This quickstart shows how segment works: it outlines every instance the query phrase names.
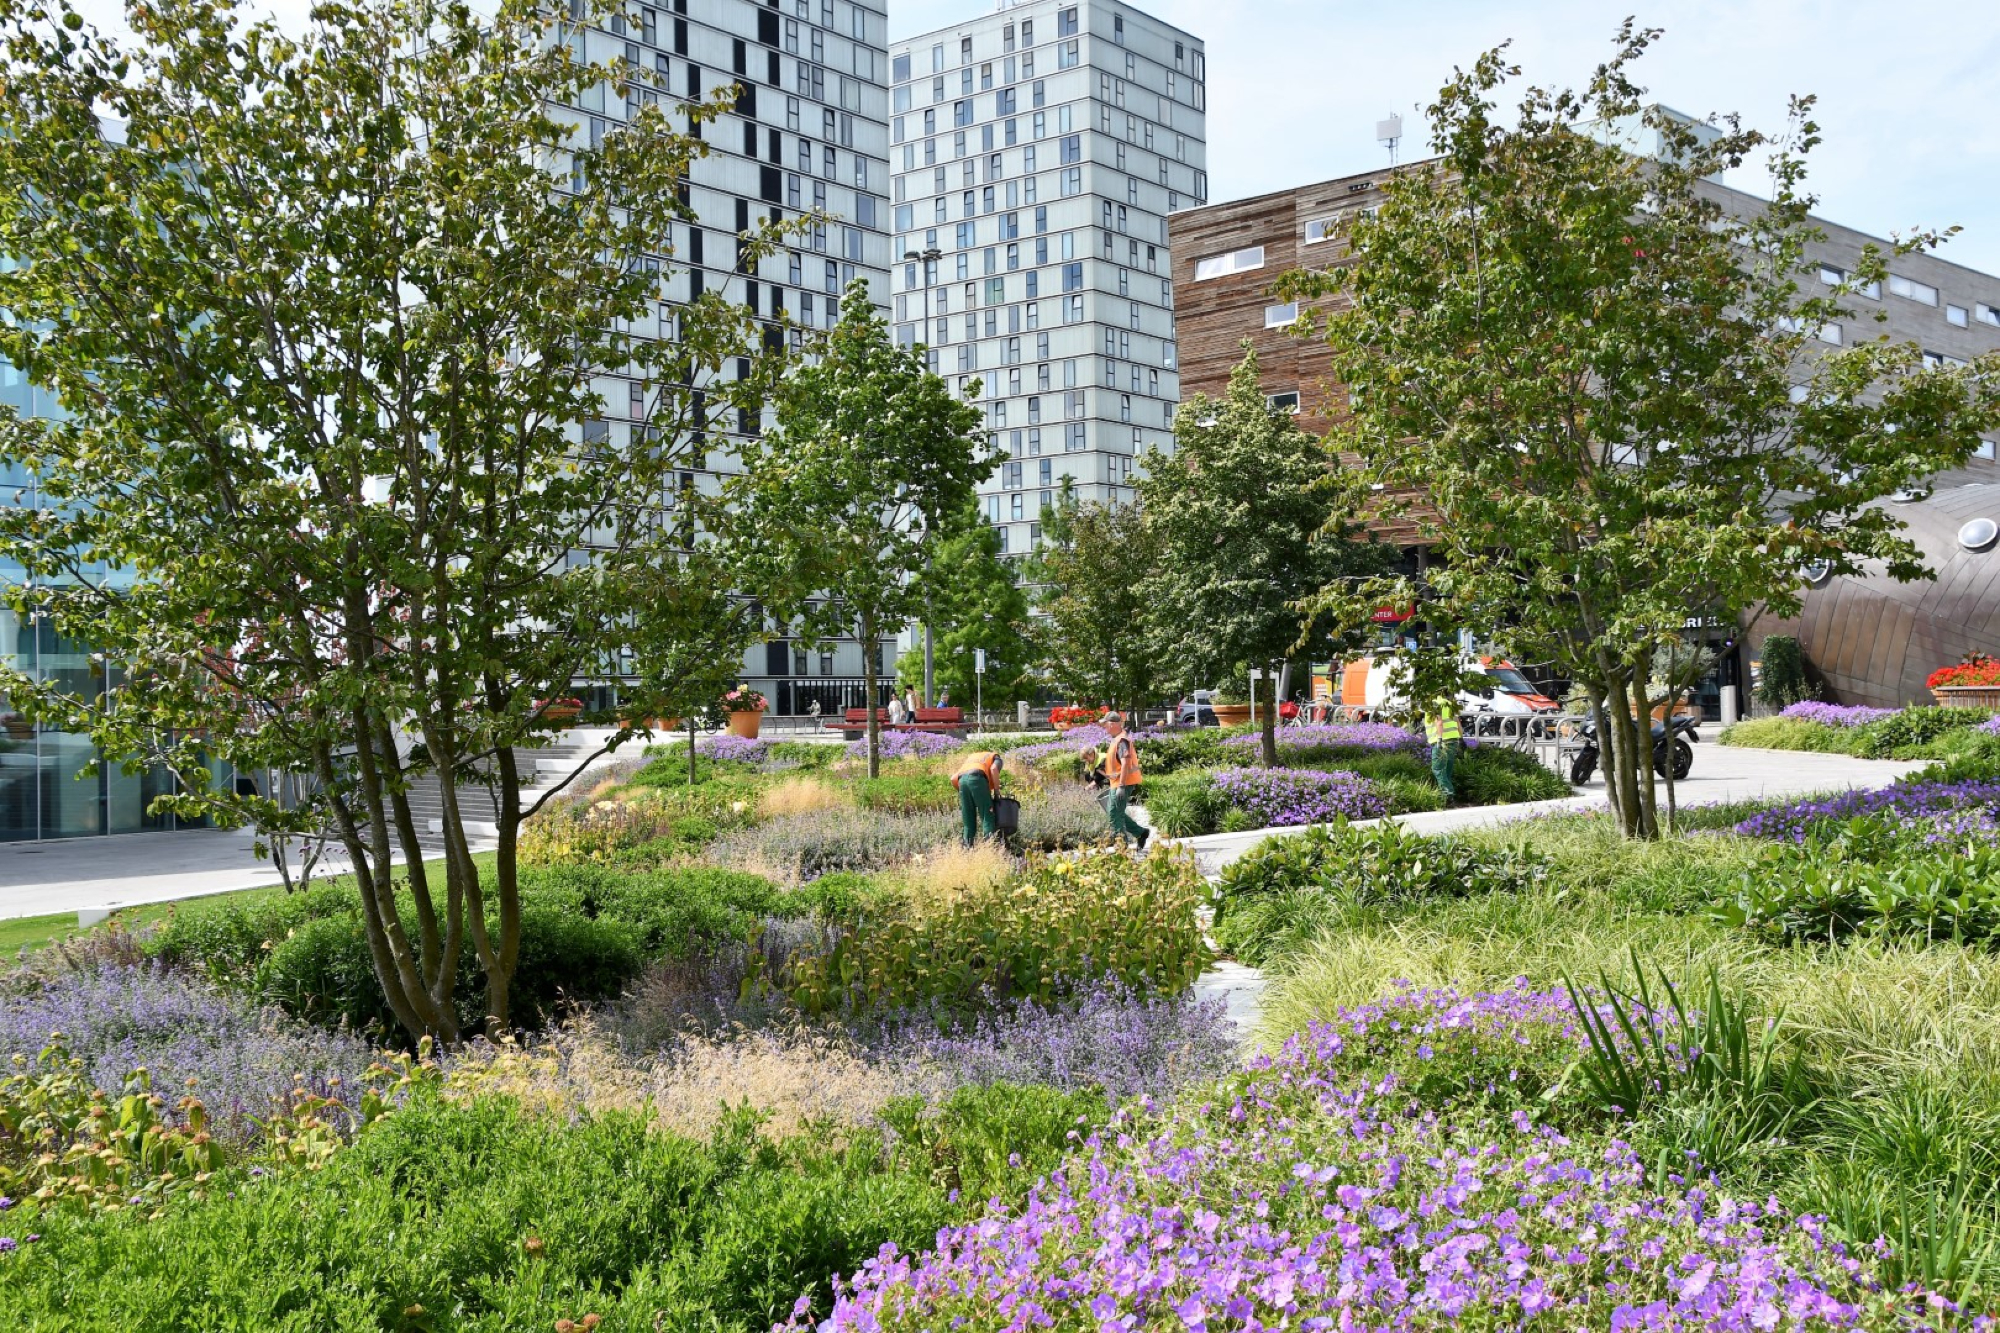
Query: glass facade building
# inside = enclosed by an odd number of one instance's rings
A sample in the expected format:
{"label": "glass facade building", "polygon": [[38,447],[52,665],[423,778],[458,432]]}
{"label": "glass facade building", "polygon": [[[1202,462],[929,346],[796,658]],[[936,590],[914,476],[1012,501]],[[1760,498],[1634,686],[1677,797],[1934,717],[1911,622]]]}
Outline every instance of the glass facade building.
{"label": "glass facade building", "polygon": [[934,367],[968,393],[976,381],[994,446],[1008,457],[982,489],[981,505],[1010,555],[1023,555],[1040,542],[1040,517],[1069,481],[1081,501],[1129,501],[1132,473],[1148,446],[1169,447],[1180,390],[1167,216],[1206,201],[1204,45],[1189,34],[1113,0],[1031,0],[891,46],[890,148],[894,184],[895,320],[900,341],[930,346]]}

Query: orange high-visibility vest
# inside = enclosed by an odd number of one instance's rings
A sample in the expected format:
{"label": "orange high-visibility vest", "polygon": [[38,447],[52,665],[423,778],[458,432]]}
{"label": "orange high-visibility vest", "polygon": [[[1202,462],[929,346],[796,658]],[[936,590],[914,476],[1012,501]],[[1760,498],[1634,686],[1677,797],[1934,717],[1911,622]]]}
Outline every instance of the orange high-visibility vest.
{"label": "orange high-visibility vest", "polygon": [[1112,787],[1137,787],[1143,783],[1143,777],[1136,747],[1129,735],[1122,735],[1108,744],[1100,769]]}
{"label": "orange high-visibility vest", "polygon": [[979,773],[986,777],[990,791],[997,792],[999,787],[999,775],[997,767],[997,754],[993,752],[975,752],[965,756],[958,770],[952,778],[954,787],[959,786],[959,779],[968,774]]}

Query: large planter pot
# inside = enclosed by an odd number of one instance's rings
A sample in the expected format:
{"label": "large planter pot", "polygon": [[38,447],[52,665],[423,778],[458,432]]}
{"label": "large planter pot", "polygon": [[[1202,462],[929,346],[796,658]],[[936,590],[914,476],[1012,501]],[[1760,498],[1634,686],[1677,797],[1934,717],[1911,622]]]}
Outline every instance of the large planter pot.
{"label": "large planter pot", "polygon": [[762,712],[758,710],[731,711],[728,716],[728,728],[731,735],[747,739],[757,739],[760,733]]}
{"label": "large planter pot", "polygon": [[1982,709],[1990,711],[2000,712],[2000,685],[1990,686],[1951,686],[1934,688],[1931,693],[1941,707]]}
{"label": "large planter pot", "polygon": [[552,706],[545,709],[542,714],[543,720],[560,728],[566,728],[576,723],[581,715],[581,709],[561,706]]}
{"label": "large planter pot", "polygon": [[1218,703],[1211,706],[1219,725],[1223,727],[1229,727],[1247,724],[1251,720],[1252,704],[1222,704]]}

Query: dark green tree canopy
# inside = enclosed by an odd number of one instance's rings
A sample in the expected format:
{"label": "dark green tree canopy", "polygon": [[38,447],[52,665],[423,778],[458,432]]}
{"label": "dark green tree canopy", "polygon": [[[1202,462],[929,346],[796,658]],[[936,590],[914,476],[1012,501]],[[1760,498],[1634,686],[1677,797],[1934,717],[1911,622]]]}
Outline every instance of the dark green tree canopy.
{"label": "dark green tree canopy", "polygon": [[1031,557],[1028,575],[1039,614],[1028,626],[1041,674],[1061,693],[1077,703],[1139,710],[1153,703],[1163,686],[1158,660],[1147,642],[1142,584],[1158,563],[1158,541],[1137,506],[1077,502],[1072,485],[1066,481],[1056,506],[1044,513],[1044,546]]}
{"label": "dark green tree canopy", "polygon": [[[1319,442],[1303,432],[1291,411],[1272,404],[1263,390],[1257,356],[1247,351],[1220,400],[1198,395],[1178,411],[1173,454],[1152,451],[1136,487],[1147,525],[1157,536],[1159,558],[1142,585],[1148,640],[1172,685],[1186,690],[1241,678],[1248,667],[1269,671],[1293,656],[1321,657],[1357,640],[1366,618],[1358,614],[1337,626],[1312,605],[1320,590],[1387,571],[1395,553],[1359,535],[1353,520],[1356,496]],[[1265,759],[1275,763],[1274,708],[1265,707]]]}
{"label": "dark green tree canopy", "polygon": [[[983,457],[982,414],[928,369],[920,348],[896,346],[862,283],[856,282],[845,295],[840,323],[776,389],[776,429],[743,449],[745,476],[733,491],[760,573],[759,586],[773,591],[773,609],[802,628],[804,639],[825,641],[850,633],[870,648],[923,614],[923,579],[942,535],[973,501],[975,486],[998,466],[998,457]],[[878,669],[873,650],[864,651],[872,772],[879,767]]]}
{"label": "dark green tree canopy", "polygon": [[[934,633],[934,684],[957,700],[969,702],[982,695],[989,707],[1028,698],[1034,693],[1033,651],[1025,635],[1029,612],[1027,595],[1014,576],[1014,566],[1001,556],[999,534],[973,508],[962,513],[936,547],[926,578],[924,614]],[[924,676],[921,647],[904,656],[898,670],[901,683],[920,687]],[[984,649],[988,661],[982,692],[975,677],[976,651]]]}

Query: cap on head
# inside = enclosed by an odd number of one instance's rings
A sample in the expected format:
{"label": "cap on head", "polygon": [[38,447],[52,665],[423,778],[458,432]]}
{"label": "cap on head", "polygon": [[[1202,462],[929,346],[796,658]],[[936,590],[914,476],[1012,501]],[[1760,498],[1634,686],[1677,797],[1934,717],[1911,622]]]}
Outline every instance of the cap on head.
{"label": "cap on head", "polygon": [[1106,725],[1115,724],[1123,727],[1126,721],[1125,715],[1116,711],[1110,711],[1103,717],[1102,723]]}

